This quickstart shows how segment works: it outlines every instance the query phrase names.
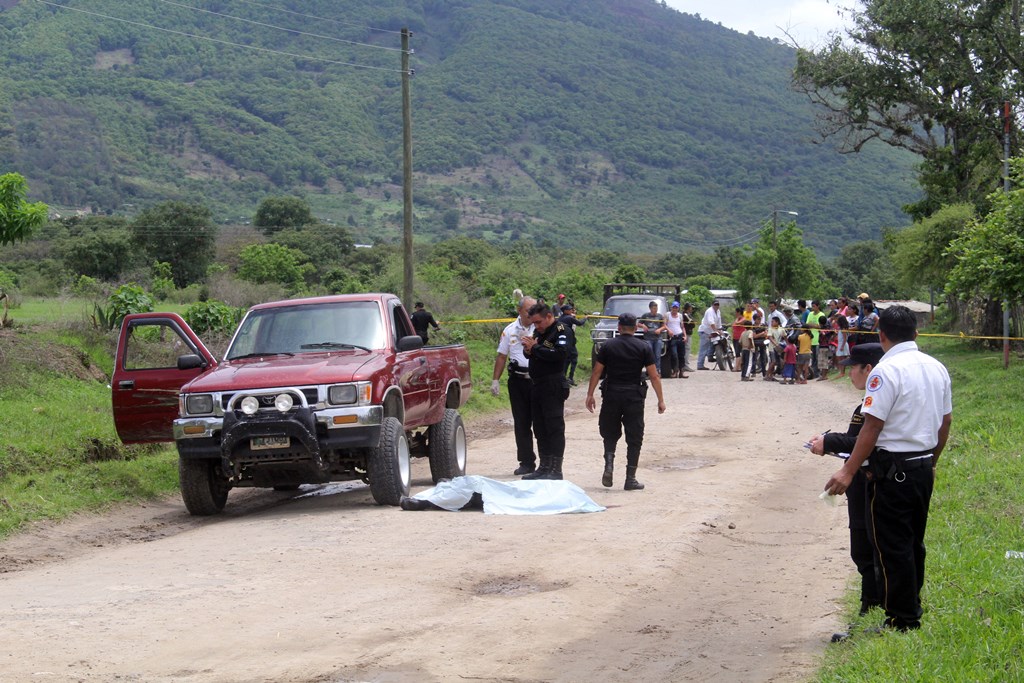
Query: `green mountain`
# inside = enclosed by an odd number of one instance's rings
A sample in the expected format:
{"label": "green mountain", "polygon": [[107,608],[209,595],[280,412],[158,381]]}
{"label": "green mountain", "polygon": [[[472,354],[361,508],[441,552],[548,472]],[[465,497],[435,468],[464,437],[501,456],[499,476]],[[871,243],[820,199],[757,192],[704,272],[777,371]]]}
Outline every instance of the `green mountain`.
{"label": "green mountain", "polygon": [[796,52],[778,42],[744,35],[648,0],[211,0],[52,0],[0,0],[0,84],[0,168],[25,174],[35,198],[58,207],[130,214],[164,198],[203,202],[224,222],[249,221],[260,199],[272,194],[301,193],[320,217],[348,225],[358,241],[393,240],[401,235],[401,27],[412,29],[412,106],[417,240],[433,240],[458,235],[646,252],[742,243],[778,209],[794,211],[810,245],[831,254],[850,241],[877,237],[882,227],[905,223],[899,207],[917,198],[913,158],[879,145],[857,155],[841,155],[829,144],[814,144],[813,109],[788,86]]}

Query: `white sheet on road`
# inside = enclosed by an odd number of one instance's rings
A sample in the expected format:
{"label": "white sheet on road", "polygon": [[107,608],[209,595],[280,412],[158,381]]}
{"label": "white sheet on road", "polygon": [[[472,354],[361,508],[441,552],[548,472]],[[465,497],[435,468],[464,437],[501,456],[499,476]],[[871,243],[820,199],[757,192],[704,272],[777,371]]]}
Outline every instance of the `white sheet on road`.
{"label": "white sheet on road", "polygon": [[531,515],[548,515],[570,513],[599,512],[606,509],[590,499],[580,487],[566,480],[536,480],[503,482],[480,476],[470,475],[439,482],[435,487],[416,494],[414,498],[428,501],[449,511],[458,511],[469,502],[474,493],[482,494],[484,514]]}

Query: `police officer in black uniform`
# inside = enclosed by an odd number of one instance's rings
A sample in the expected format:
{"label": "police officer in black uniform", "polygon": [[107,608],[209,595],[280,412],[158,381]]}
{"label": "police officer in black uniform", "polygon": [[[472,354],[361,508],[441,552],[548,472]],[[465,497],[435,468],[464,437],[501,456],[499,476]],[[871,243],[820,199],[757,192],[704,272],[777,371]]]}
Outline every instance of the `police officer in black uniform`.
{"label": "police officer in black uniform", "polygon": [[561,480],[565,443],[564,403],[569,394],[569,384],[564,374],[568,356],[569,334],[566,326],[556,321],[551,308],[547,304],[536,303],[529,311],[534,330],[533,337],[524,337],[522,341],[524,352],[529,359],[529,373],[532,380],[531,401],[534,433],[536,437],[540,464],[535,472],[524,475],[523,479]]}
{"label": "police officer in black uniform", "polygon": [[658,397],[658,412],[665,413],[665,405],[660,377],[657,371],[651,345],[635,337],[636,316],[626,313],[618,317],[618,335],[603,345],[598,352],[587,393],[586,404],[588,410],[593,413],[596,405],[594,392],[601,381],[602,404],[599,416],[599,432],[604,442],[604,454],[605,466],[601,482],[606,488],[613,485],[613,468],[616,446],[624,428],[627,447],[627,462],[624,490],[641,490],[645,487],[635,477],[644,435],[644,408],[648,385],[642,374],[645,369]]}
{"label": "police officer in black uniform", "polygon": [[439,326],[430,312],[425,310],[423,302],[415,302],[414,311],[410,317],[415,331],[423,340],[424,345],[428,345],[428,338],[429,326],[433,326],[434,330],[440,330]]}
{"label": "police officer in black uniform", "polygon": [[[866,461],[854,476],[847,491],[851,557],[861,577],[861,600],[860,615],[865,615],[870,608],[881,605],[881,596],[876,577],[874,553],[869,534],[868,495],[868,483],[867,474],[869,465]],[[853,412],[846,434],[829,432],[812,436],[808,441],[811,452],[820,455],[828,453],[846,457],[852,452],[864,421],[862,410],[864,396]],[[884,355],[883,347],[877,343],[856,345],[842,364],[850,367],[850,377],[855,388],[864,392],[868,376]],[[847,633],[837,633],[832,636],[832,642],[839,642],[846,639]]]}

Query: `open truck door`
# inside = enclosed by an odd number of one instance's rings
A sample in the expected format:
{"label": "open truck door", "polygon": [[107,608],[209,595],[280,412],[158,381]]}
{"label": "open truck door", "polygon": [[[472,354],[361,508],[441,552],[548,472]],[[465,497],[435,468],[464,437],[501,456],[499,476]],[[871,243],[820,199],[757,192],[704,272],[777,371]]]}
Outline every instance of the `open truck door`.
{"label": "open truck door", "polygon": [[127,315],[122,324],[114,360],[114,367],[111,385],[114,422],[119,438],[125,443],[173,441],[173,422],[178,416],[178,397],[182,386],[217,364],[215,358],[180,316],[173,313],[145,313]]}

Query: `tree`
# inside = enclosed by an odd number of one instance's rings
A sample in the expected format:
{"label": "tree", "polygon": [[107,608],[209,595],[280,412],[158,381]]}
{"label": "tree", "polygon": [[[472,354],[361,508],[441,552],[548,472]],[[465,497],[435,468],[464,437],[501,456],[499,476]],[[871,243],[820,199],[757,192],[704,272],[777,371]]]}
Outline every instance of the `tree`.
{"label": "tree", "polygon": [[[963,299],[974,295],[1019,304],[1024,296],[1024,261],[1021,257],[1024,252],[1024,189],[1019,188],[1008,192],[996,192],[991,197],[992,210],[982,219],[969,222],[963,232],[952,240],[946,252],[956,258],[956,264],[949,275],[948,290]],[[1015,176],[1018,181],[1024,178],[1024,160],[1017,159],[1015,163]]]}
{"label": "tree", "polygon": [[[807,298],[820,298],[828,294],[832,286],[827,280],[822,266],[814,252],[803,243],[802,232],[792,220],[785,224],[777,235],[773,236],[774,229],[772,224],[765,225],[752,253],[742,258],[736,272],[736,279],[741,299],[748,299],[753,296],[770,292],[772,263],[774,256],[776,267],[776,286],[780,295],[791,295]],[[773,250],[773,242],[778,247]]]}
{"label": "tree", "polygon": [[212,223],[210,210],[204,206],[175,201],[168,201],[141,212],[130,225],[133,243],[146,254],[148,260],[152,262],[162,261],[171,264],[173,281],[180,288],[205,279],[207,269],[213,261],[215,253],[216,226]]}
{"label": "tree", "polygon": [[888,251],[881,241],[867,240],[848,244],[841,249],[840,254],[831,265],[825,267],[826,274],[831,282],[836,285],[835,293],[855,296],[861,292],[869,292],[875,299],[886,299],[899,298],[900,286],[897,273]]}
{"label": "tree", "polygon": [[75,275],[85,275],[107,281],[115,280],[130,267],[135,255],[127,220],[117,217],[88,217],[84,219],[64,222],[80,234],[60,240],[57,247],[65,268]]}
{"label": "tree", "polygon": [[828,45],[816,51],[799,50],[792,83],[822,109],[819,118],[821,137],[838,137],[845,152],[859,152],[867,142],[876,139],[919,155],[923,160],[919,177],[926,198],[907,209],[916,217],[925,217],[947,203],[966,201],[979,204],[998,182],[1002,125],[999,105],[1008,87],[1019,94],[1021,41],[1019,20],[1010,9],[1013,3],[1003,0],[865,0],[862,11],[852,11],[853,27],[845,40],[837,34]]}
{"label": "tree", "polygon": [[311,213],[311,209],[307,202],[299,197],[289,196],[280,196],[265,198],[259,205],[252,223],[265,234],[270,235],[285,229],[300,229],[310,224],[317,222]]}
{"label": "tree", "polygon": [[922,287],[940,291],[945,289],[949,274],[955,265],[955,258],[949,253],[948,248],[952,241],[965,231],[967,225],[975,220],[976,212],[972,205],[964,203],[944,207],[932,215],[886,237],[893,263],[900,279],[901,286],[911,290]]}
{"label": "tree", "polygon": [[279,283],[294,289],[300,289],[304,283],[304,275],[312,270],[312,266],[306,263],[306,257],[302,252],[275,243],[250,245],[241,251],[241,265],[238,272],[240,278],[254,283],[273,282]]}
{"label": "tree", "polygon": [[644,268],[635,264],[624,263],[616,267],[613,276],[614,283],[642,283],[646,281],[647,275]]}
{"label": "tree", "polygon": [[0,246],[24,240],[31,235],[32,231],[47,221],[48,211],[47,205],[41,202],[30,203],[25,198],[27,191],[27,184],[23,177],[16,173],[0,174]]}
{"label": "tree", "polygon": [[315,269],[317,279],[323,282],[328,272],[342,264],[355,248],[354,242],[348,229],[342,226],[316,221],[299,229],[289,229],[278,232],[272,236],[273,242],[302,252],[306,256],[301,260],[308,261]]}

